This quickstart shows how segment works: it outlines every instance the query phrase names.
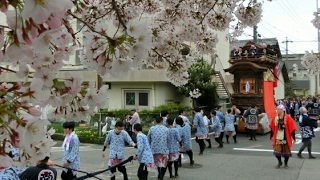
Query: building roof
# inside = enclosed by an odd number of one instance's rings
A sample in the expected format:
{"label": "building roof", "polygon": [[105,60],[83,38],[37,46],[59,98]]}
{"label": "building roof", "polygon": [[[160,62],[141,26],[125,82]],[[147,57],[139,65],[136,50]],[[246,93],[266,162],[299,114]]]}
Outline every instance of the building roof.
{"label": "building roof", "polygon": [[295,90],[311,89],[310,88],[310,81],[308,80],[292,80],[293,88]]}
{"label": "building roof", "polygon": [[289,70],[293,70],[293,65],[296,64],[298,65],[298,69],[301,70],[306,70],[306,68],[302,66],[301,61],[302,63],[302,59],[304,55],[305,54],[288,54],[288,56],[284,55],[283,58],[283,60],[285,60],[286,65]]}

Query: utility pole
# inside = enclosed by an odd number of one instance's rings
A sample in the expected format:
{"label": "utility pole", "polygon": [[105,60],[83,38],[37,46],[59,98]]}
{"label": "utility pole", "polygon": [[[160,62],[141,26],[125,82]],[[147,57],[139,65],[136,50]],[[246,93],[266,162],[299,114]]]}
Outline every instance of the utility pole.
{"label": "utility pole", "polygon": [[[318,40],[318,52],[320,52],[320,29],[317,29],[317,34],[318,38],[317,36]],[[318,12],[319,4],[318,0],[316,0],[316,12]],[[320,14],[316,15],[319,16],[319,15]]]}
{"label": "utility pole", "polygon": [[257,38],[258,34],[257,29],[259,27],[255,26],[253,28],[253,39],[254,43],[257,43]]}
{"label": "utility pole", "polygon": [[287,37],[286,36],[286,40],[281,43],[285,43],[286,45],[286,51],[285,49],[286,53],[286,61],[288,61],[288,43],[291,42],[291,43],[294,41],[289,41]]}
{"label": "utility pole", "polygon": [[[102,116],[99,108],[98,111],[99,115],[98,128],[98,133],[100,138],[102,135],[102,118],[101,120]],[[103,78],[99,75],[97,73],[96,78],[96,86],[97,90],[100,90],[101,86],[102,88],[103,82]]]}
{"label": "utility pole", "polygon": [[[318,93],[318,75],[320,74],[315,74],[315,87],[316,85],[315,91],[315,95],[319,94]],[[317,36],[318,40],[318,53],[320,53],[320,29],[317,29],[317,34],[318,38]],[[316,0],[316,12],[318,12],[319,4],[318,0]],[[316,15],[319,16],[319,15],[320,14]]]}

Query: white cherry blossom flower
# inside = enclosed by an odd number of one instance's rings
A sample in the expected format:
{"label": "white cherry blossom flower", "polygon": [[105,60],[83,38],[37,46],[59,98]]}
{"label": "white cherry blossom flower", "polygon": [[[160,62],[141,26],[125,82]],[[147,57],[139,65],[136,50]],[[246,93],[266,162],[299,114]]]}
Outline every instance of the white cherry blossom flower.
{"label": "white cherry blossom flower", "polygon": [[62,12],[66,9],[68,9],[72,8],[70,1],[71,0],[54,0],[56,1],[48,0],[29,0],[24,2],[24,8],[22,12],[22,15],[25,19],[32,18],[35,23],[37,24],[41,24],[48,20],[49,16],[54,12]]}

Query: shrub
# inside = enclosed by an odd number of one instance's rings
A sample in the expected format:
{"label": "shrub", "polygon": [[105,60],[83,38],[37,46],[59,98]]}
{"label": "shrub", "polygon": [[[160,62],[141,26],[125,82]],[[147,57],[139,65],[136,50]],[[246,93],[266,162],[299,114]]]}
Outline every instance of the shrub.
{"label": "shrub", "polygon": [[[138,111],[141,121],[145,128],[149,128],[153,124],[155,117],[156,117],[160,116],[160,112],[164,110],[166,110],[169,112],[169,116],[173,118],[177,117],[178,116],[178,112],[180,109],[184,109],[187,113],[188,114],[190,114],[191,110],[191,108],[184,105],[178,104],[173,104],[175,103],[171,104],[161,105],[151,110],[146,109],[139,111]],[[130,113],[130,110],[125,109],[122,109],[118,110],[103,110],[101,111],[104,115],[108,113],[110,113],[114,115],[114,116],[117,120],[121,120],[124,119],[124,114],[126,113]]]}
{"label": "shrub", "polygon": [[[152,126],[155,118],[159,116],[161,111],[166,110],[169,112],[169,117],[174,118],[178,116],[178,112],[180,109],[184,109],[189,120],[192,121],[193,117],[193,113],[191,108],[180,104],[170,104],[166,105],[163,105],[156,107],[152,110],[142,110],[138,112],[143,126],[143,133],[147,135],[150,127]],[[90,143],[101,144],[104,142],[105,136],[99,137],[99,132],[97,127],[92,127],[94,123],[100,119],[100,114],[96,114],[91,117],[91,121],[88,127],[79,127],[77,122],[76,126],[75,131],[79,138],[82,143]],[[106,116],[114,116],[117,120],[124,119],[124,113],[130,113],[130,110],[126,109],[121,109],[117,110],[101,110],[101,118],[103,123]],[[64,139],[63,135],[64,131],[61,122],[52,122],[48,127],[48,129],[53,128],[57,131],[52,137],[55,140],[62,140]]]}

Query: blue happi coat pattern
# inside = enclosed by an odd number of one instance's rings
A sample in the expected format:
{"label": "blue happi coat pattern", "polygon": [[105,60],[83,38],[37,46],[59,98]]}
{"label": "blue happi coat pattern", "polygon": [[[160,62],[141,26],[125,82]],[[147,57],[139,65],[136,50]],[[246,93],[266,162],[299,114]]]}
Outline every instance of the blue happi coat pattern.
{"label": "blue happi coat pattern", "polygon": [[220,111],[216,111],[216,115],[220,121],[222,127],[226,126],[225,125],[225,118],[224,114]]}
{"label": "blue happi coat pattern", "polygon": [[62,159],[62,163],[63,163],[68,160],[68,161],[72,162],[66,167],[73,169],[79,169],[80,167],[80,157],[79,150],[80,142],[78,137],[75,133],[74,135],[72,135],[69,147],[69,149],[64,151],[63,157]]}
{"label": "blue happi coat pattern", "polygon": [[226,116],[225,114],[225,131],[235,131],[234,122],[235,116],[231,114],[227,114]]}
{"label": "blue happi coat pattern", "polygon": [[222,126],[218,117],[216,116],[212,117],[211,118],[211,124],[210,126],[213,132],[218,133],[220,133],[222,130]]}
{"label": "blue happi coat pattern", "polygon": [[182,127],[178,125],[177,127],[179,131],[179,134],[181,137],[182,146],[187,150],[192,149],[191,134],[191,128],[189,124],[187,123],[185,123]]}
{"label": "blue happi coat pattern", "polygon": [[202,114],[199,112],[197,113],[196,113],[194,117],[194,122],[193,120],[195,127],[196,125],[197,131],[196,135],[198,136],[202,136],[208,134],[207,128],[205,127]]}
{"label": "blue happi coat pattern", "polygon": [[147,164],[150,163],[154,163],[153,155],[149,144],[148,139],[146,135],[142,133],[138,133],[140,134],[137,134],[137,149],[136,153],[139,163],[143,163]]}
{"label": "blue happi coat pattern", "polygon": [[169,153],[175,153],[179,152],[178,142],[182,141],[181,140],[181,137],[179,133],[179,129],[177,128],[169,128],[168,131],[169,138],[168,139],[168,143]]}
{"label": "blue happi coat pattern", "polygon": [[123,130],[118,134],[114,131],[116,130],[111,130],[108,134],[105,140],[104,144],[105,146],[109,146],[109,158],[112,159],[124,159],[125,157],[124,149],[125,147],[125,142],[126,142],[130,145],[134,144],[131,138],[127,132]]}
{"label": "blue happi coat pattern", "polygon": [[0,180],[20,180],[19,178],[19,174],[20,174],[26,169],[24,168],[20,168],[14,166],[0,170]]}
{"label": "blue happi coat pattern", "polygon": [[305,139],[310,139],[315,136],[313,129],[314,128],[316,128],[318,126],[317,121],[310,119],[307,114],[304,114],[300,116],[299,119],[300,133],[302,138]]}
{"label": "blue happi coat pattern", "polygon": [[12,144],[7,142],[7,144],[6,144],[8,148],[9,148],[11,153],[13,157],[11,158],[15,161],[18,161],[20,157],[19,154],[19,150],[17,148],[13,147],[13,145]]}
{"label": "blue happi coat pattern", "polygon": [[167,155],[169,154],[168,141],[169,136],[168,135],[168,129],[166,126],[162,125],[155,125],[150,128],[148,134],[148,138],[153,155],[154,154],[163,154]]}

